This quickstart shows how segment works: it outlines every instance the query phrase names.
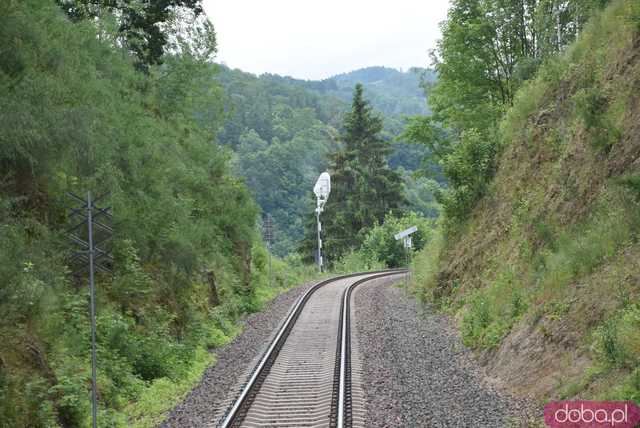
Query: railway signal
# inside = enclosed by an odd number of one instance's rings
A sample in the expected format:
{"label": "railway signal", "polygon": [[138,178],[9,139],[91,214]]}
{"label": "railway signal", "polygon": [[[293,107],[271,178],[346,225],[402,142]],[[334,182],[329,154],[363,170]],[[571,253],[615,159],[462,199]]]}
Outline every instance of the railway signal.
{"label": "railway signal", "polygon": [[405,284],[408,288],[408,283],[410,272],[410,252],[412,247],[412,243],[411,236],[414,233],[418,230],[416,226],[411,226],[413,227],[408,228],[394,235],[395,240],[403,240],[403,246],[406,252],[406,260],[408,273],[405,277]]}
{"label": "railway signal", "polygon": [[316,214],[317,220],[317,239],[318,243],[317,256],[317,260],[319,271],[322,272],[323,265],[322,250],[321,228],[320,215],[323,211],[331,190],[330,177],[329,172],[323,172],[317,180],[313,190],[317,200]]}

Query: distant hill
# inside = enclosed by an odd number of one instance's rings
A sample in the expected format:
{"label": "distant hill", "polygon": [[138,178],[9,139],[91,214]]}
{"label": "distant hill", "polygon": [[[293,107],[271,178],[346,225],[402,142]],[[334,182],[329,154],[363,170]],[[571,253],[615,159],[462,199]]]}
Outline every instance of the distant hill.
{"label": "distant hill", "polygon": [[[436,73],[432,70],[417,67],[413,67],[406,71],[401,71],[393,68],[378,66],[360,69],[336,75],[326,79],[317,81],[298,79],[271,74],[263,74],[260,78],[279,84],[287,84],[307,89],[311,93],[322,96],[326,100],[333,99],[332,106],[339,107],[335,100],[341,100],[344,111],[349,107],[353,93],[354,86],[358,83],[363,84],[365,91],[365,98],[370,101],[373,107],[382,114],[385,126],[385,136],[392,141],[404,130],[404,116],[425,115],[430,114],[425,94],[422,85],[426,83],[433,83],[437,78]],[[394,150],[389,160],[392,167],[400,167],[412,171],[419,168],[420,162],[426,153],[424,147],[400,142],[392,142]]]}
{"label": "distant hill", "polygon": [[420,80],[432,81],[436,76],[429,70],[414,68],[405,72],[385,67],[370,67],[338,75],[319,81],[310,81],[270,74],[256,75],[220,65],[216,79],[223,88],[227,101],[227,117],[216,139],[220,144],[232,148],[235,155],[234,165],[237,173],[244,178],[264,213],[272,214],[278,238],[274,250],[283,256],[295,249],[296,243],[302,236],[304,218],[308,216],[310,191],[319,173],[327,167],[327,154],[337,149],[343,113],[350,109],[354,86],[361,82],[365,89],[365,97],[383,118],[385,127],[384,135],[391,143],[393,150],[389,158],[390,166],[403,169],[412,209],[433,216],[431,191],[423,181],[411,179],[406,171],[417,170],[426,153],[425,146],[394,141],[404,128],[404,116],[428,113],[426,100]]}
{"label": "distant hill", "polygon": [[421,81],[434,82],[436,78],[435,72],[428,69],[414,67],[406,71],[402,71],[387,67],[378,66],[364,68],[345,73],[339,74],[323,80],[317,81],[296,79],[272,74],[263,74],[261,78],[280,83],[285,82],[292,85],[301,86],[313,92],[336,97],[350,103],[354,87],[358,82],[364,85],[367,98],[375,108],[386,116],[394,116],[424,114],[429,113],[424,92],[421,86]]}
{"label": "distant hill", "polygon": [[366,90],[372,105],[386,115],[394,116],[405,115],[428,114],[426,99],[421,84],[422,79],[428,82],[433,82],[436,77],[433,71],[420,68],[413,68],[404,72],[389,67],[369,67],[334,76],[327,80],[336,82],[336,89],[326,91],[350,102],[354,85],[361,82]]}

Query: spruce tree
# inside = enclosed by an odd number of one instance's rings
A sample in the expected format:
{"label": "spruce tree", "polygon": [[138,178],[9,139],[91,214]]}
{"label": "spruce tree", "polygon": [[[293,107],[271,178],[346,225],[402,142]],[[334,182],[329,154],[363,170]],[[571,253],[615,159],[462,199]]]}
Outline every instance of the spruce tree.
{"label": "spruce tree", "polygon": [[328,262],[335,261],[347,252],[360,246],[368,229],[381,222],[389,211],[399,211],[405,202],[401,177],[387,165],[387,157],[391,150],[388,143],[380,135],[383,128],[382,119],[373,112],[369,102],[364,99],[362,85],[358,84],[355,88],[351,111],[345,114],[342,137],[343,147],[330,155],[330,172],[332,179],[332,191],[322,217],[325,240],[324,251]]}

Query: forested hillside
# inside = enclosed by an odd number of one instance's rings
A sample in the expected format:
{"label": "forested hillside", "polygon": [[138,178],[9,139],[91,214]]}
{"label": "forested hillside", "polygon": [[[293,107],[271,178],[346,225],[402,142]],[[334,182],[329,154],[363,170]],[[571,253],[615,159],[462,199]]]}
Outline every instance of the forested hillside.
{"label": "forested hillside", "polygon": [[546,2],[512,2],[509,7],[498,1],[453,1],[437,52],[435,66],[439,79],[429,96],[433,116],[413,119],[405,136],[431,148],[451,186],[440,195],[444,214],[432,243],[416,258],[416,293],[454,315],[465,344],[477,350],[490,375],[497,377],[516,394],[531,394],[542,401],[567,398],[640,400],[640,270],[638,266],[640,216],[638,186],[640,143],[637,90],[640,76],[640,4],[633,0]]}
{"label": "forested hillside", "polygon": [[[87,307],[87,278],[70,276],[72,250],[67,231],[72,226],[68,191],[83,195],[90,189],[95,195],[111,192],[100,203],[112,208],[114,233],[111,246],[113,274],[97,276],[97,316],[99,411],[101,426],[148,426],[189,388],[213,357],[206,351],[222,344],[235,334],[235,321],[246,313],[257,310],[268,297],[301,279],[275,259],[274,287],[267,287],[266,254],[257,225],[260,210],[244,183],[231,170],[232,151],[212,142],[224,119],[225,101],[210,64],[216,52],[215,32],[194,6],[172,10],[165,1],[163,12],[155,14],[105,5],[96,17],[90,4],[33,0],[0,2],[0,327],[0,427],[83,426],[90,424],[89,313]],[[129,13],[145,13],[146,18],[165,27],[160,37],[153,29],[144,38],[156,47],[152,57],[147,47],[127,40],[128,32],[143,31],[117,25]]]}
{"label": "forested hillside", "polygon": [[382,67],[372,67],[318,81],[306,81],[269,74],[258,76],[220,66],[216,78],[225,91],[227,116],[217,141],[234,149],[234,164],[238,174],[244,177],[264,215],[274,216],[276,238],[273,251],[283,256],[296,250],[303,235],[304,224],[313,216],[314,203],[311,190],[319,174],[328,168],[328,155],[339,148],[342,116],[349,108],[355,84],[362,83],[365,95],[375,110],[382,115],[384,129],[381,137],[390,143],[389,163],[404,179],[411,208],[428,216],[436,216],[438,208],[433,195],[439,185],[436,180],[411,176],[420,165],[428,150],[420,145],[411,145],[398,139],[405,126],[405,116],[426,113],[426,100],[420,84],[423,74],[425,83],[434,79],[433,73],[419,69],[404,72]]}
{"label": "forested hillside", "polygon": [[340,100],[316,95],[302,88],[235,70],[221,67],[216,79],[224,89],[227,97],[227,119],[219,136],[219,143],[234,149],[233,163],[238,174],[243,177],[264,214],[274,217],[275,237],[274,252],[285,255],[293,250],[301,237],[303,217],[309,212],[310,203],[309,195],[317,177],[327,166],[326,155],[336,147],[337,123],[344,106]]}
{"label": "forested hillside", "polygon": [[338,75],[319,81],[307,81],[273,75],[264,76],[269,80],[305,88],[325,98],[342,100],[342,111],[345,111],[352,98],[354,86],[359,83],[363,85],[368,99],[375,110],[383,114],[384,120],[384,133],[386,137],[392,139],[392,145],[394,149],[390,157],[390,162],[393,167],[400,167],[412,171],[417,169],[420,165],[420,159],[426,155],[426,149],[421,146],[411,146],[402,141],[394,139],[405,129],[405,117],[421,114],[430,114],[424,88],[436,81],[436,75],[431,69],[413,68],[404,72],[395,69],[384,67],[368,67]]}

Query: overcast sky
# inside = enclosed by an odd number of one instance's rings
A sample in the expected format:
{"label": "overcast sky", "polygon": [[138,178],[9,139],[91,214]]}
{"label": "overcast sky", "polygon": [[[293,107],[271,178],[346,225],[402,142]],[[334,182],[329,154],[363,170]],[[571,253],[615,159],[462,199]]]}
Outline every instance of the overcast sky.
{"label": "overcast sky", "polygon": [[216,30],[219,50],[218,60],[231,67],[258,74],[267,72],[307,79],[318,79],[368,66],[378,65],[406,69],[413,66],[427,67],[430,63],[428,52],[435,47],[436,40],[440,37],[439,23],[445,19],[449,0],[316,0],[203,0],[204,7]]}

